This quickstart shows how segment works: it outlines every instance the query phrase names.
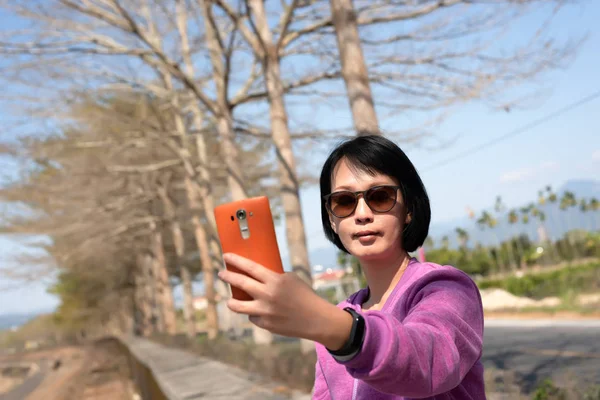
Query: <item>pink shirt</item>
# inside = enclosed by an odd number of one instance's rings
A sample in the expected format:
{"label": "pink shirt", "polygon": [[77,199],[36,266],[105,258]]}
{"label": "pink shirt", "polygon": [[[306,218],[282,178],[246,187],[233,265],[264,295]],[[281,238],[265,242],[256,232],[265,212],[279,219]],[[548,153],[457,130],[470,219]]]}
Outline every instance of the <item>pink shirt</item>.
{"label": "pink shirt", "polygon": [[421,263],[413,258],[383,307],[380,311],[362,311],[361,304],[368,298],[368,289],[362,289],[337,306],[341,308],[351,307],[362,314],[365,320],[366,332],[362,350],[349,361],[338,361],[320,344],[316,344],[318,357],[313,400],[379,400],[420,398],[440,400],[486,400],[483,371],[481,360],[484,326],[483,309],[478,288],[467,274],[451,266],[442,266],[432,263]]}

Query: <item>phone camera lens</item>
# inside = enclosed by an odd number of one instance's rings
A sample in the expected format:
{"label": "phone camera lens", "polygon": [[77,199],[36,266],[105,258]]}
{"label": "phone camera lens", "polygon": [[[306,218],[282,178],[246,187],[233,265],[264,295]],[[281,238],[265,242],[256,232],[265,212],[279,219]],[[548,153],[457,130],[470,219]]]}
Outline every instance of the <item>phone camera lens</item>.
{"label": "phone camera lens", "polygon": [[238,210],[236,214],[238,220],[242,220],[246,219],[246,214],[245,210]]}

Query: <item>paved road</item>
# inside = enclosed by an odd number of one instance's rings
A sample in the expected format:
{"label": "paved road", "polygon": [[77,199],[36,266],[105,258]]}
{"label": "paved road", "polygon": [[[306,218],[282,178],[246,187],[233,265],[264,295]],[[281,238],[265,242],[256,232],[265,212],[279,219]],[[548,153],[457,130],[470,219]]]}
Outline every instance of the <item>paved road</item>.
{"label": "paved road", "polygon": [[526,394],[533,391],[538,384],[546,378],[550,377],[557,382],[563,382],[567,379],[574,379],[583,384],[600,384],[600,322],[581,322],[554,324],[541,322],[530,322],[525,326],[517,326],[523,322],[516,321],[512,323],[508,322],[486,324],[483,361],[486,367],[494,367],[498,369],[515,370],[517,378]]}
{"label": "paved road", "polygon": [[23,400],[39,386],[44,379],[46,375],[47,371],[45,367],[42,367],[35,372],[20,385],[8,392],[0,395],[0,400]]}
{"label": "paved road", "polygon": [[[530,393],[543,380],[549,377],[558,382],[571,378],[583,385],[591,383],[600,384],[600,321],[592,322],[582,322],[508,321],[486,321],[483,362],[486,368],[492,368],[516,371],[517,380],[525,393]],[[214,362],[198,363],[196,359],[186,362],[186,356],[193,359],[192,355],[178,351],[179,356],[174,358],[179,363],[187,364],[180,369],[184,376],[175,378],[173,365],[168,365],[169,375],[181,385],[180,389],[191,390],[190,384],[206,375],[206,371],[191,371],[195,368],[214,367]],[[28,379],[25,383],[12,391],[0,396],[0,400],[22,400],[41,383],[46,373],[46,367]],[[197,382],[205,389],[209,386],[206,382]],[[222,378],[232,372],[228,370],[223,372]],[[151,353],[146,349],[144,355]],[[236,376],[238,380],[246,381]],[[197,379],[190,379],[191,375]],[[151,341],[145,344],[152,345]]]}

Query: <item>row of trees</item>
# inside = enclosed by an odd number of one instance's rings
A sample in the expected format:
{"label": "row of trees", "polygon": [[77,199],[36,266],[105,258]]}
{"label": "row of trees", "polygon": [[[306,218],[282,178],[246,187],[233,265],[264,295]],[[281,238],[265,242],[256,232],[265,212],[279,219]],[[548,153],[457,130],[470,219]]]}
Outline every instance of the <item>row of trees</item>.
{"label": "row of trees", "polygon": [[475,277],[504,276],[513,275],[518,271],[522,272],[530,267],[537,266],[541,267],[554,266],[563,262],[583,262],[587,259],[600,257],[600,235],[596,233],[578,230],[574,230],[554,240],[541,244],[534,241],[526,234],[513,237],[498,244],[484,246],[480,242],[469,248],[433,247],[426,253],[426,259],[435,263],[454,265]]}
{"label": "row of trees", "polygon": [[[436,245],[430,236],[426,242],[427,258],[442,262],[455,262],[473,274],[506,273],[525,269],[532,264],[555,264],[559,262],[585,256],[597,256],[593,246],[598,245],[596,235],[597,230],[599,203],[596,198],[577,198],[572,191],[565,191],[559,196],[549,186],[538,192],[538,200],[520,208],[507,210],[500,196],[497,197],[492,211],[483,210],[477,218],[474,213],[470,213],[470,217],[479,229],[474,233],[460,227],[454,228],[459,249],[450,249],[450,236],[444,235]],[[476,237],[487,231],[493,235],[493,241],[484,246],[479,239],[472,247],[469,243],[472,235]],[[571,209],[579,210],[585,222],[584,226],[578,226],[569,215]],[[524,230],[530,222],[537,226],[537,236],[532,240]],[[553,232],[547,228],[549,224],[557,231]],[[536,251],[541,245],[542,253]]]}
{"label": "row of trees", "polygon": [[[499,42],[521,18],[544,9],[550,18],[569,1],[557,0],[543,7],[538,0],[514,1],[431,0],[400,2],[388,0],[268,1],[186,0],[53,0],[0,3],[0,9],[13,23],[0,32],[0,52],[5,59],[2,70],[7,104],[20,119],[6,130],[15,134],[2,146],[3,155],[21,164],[21,174],[5,184],[0,193],[3,201],[13,204],[2,223],[3,232],[41,239],[28,244],[44,251],[23,256],[4,272],[14,278],[37,278],[49,272],[59,279],[52,291],[62,298],[57,318],[76,327],[109,326],[121,331],[176,333],[176,322],[172,287],[175,282],[183,286],[186,333],[195,336],[192,284],[195,276],[203,281],[208,302],[207,323],[209,338],[216,337],[220,329],[215,290],[227,297],[226,288],[214,280],[221,261],[212,209],[220,202],[268,193],[285,227],[291,266],[308,285],[312,281],[299,197],[302,181],[313,178],[311,161],[296,157],[342,136],[380,131],[380,125],[399,126],[397,116],[410,112],[419,117],[415,127],[389,130],[389,134],[406,141],[425,138],[431,123],[440,121],[453,106],[481,98],[504,108],[514,105],[506,90],[560,65],[576,51],[577,43],[552,39],[545,19],[517,46],[500,48]],[[294,119],[314,105],[331,106],[349,103],[354,127],[321,122],[313,118]],[[255,328],[255,341],[270,343],[269,333]]]}

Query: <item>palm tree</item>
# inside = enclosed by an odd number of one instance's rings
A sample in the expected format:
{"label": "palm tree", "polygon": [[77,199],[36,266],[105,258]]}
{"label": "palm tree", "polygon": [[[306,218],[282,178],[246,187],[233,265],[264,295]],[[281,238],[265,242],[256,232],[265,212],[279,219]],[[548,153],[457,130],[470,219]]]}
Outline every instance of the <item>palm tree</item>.
{"label": "palm tree", "polygon": [[526,207],[521,207],[519,210],[521,214],[521,220],[523,224],[527,224],[529,223],[530,215],[529,217],[530,207],[528,206]]}
{"label": "palm tree", "polygon": [[448,249],[449,245],[449,238],[446,234],[445,236],[443,236],[441,240],[442,242],[442,246],[444,249]]}
{"label": "palm tree", "polygon": [[[573,192],[567,191],[566,190],[560,200],[560,210],[568,212],[571,207],[577,207],[577,200]],[[567,228],[565,236],[568,242],[572,249],[573,253],[575,257],[579,257],[575,244],[573,241],[573,237],[569,233],[571,230],[571,225],[569,216],[567,214],[567,225],[566,223]]]}
{"label": "palm tree", "polygon": [[455,230],[456,234],[457,232],[459,242],[460,250],[462,253],[462,257],[468,261],[470,263],[471,258],[471,253],[469,252],[467,247],[469,239],[469,235],[467,231],[459,227],[458,226]]}
{"label": "palm tree", "polygon": [[458,236],[458,237],[460,244],[461,250],[462,248],[465,252],[466,251],[469,238],[467,231],[461,228],[456,228],[455,230]]}
{"label": "palm tree", "polygon": [[[546,199],[544,195],[544,191],[543,190],[539,190],[538,193],[538,203],[541,207],[542,206],[546,203]],[[548,187],[547,188],[548,190]]]}
{"label": "palm tree", "polygon": [[[481,230],[488,228],[493,229],[497,225],[497,221],[488,211],[483,211],[481,215],[476,222],[478,226]],[[496,263],[496,267],[497,271],[504,270],[504,268],[501,264],[498,255],[498,251],[492,251],[493,247],[490,251]],[[496,242],[498,242],[497,235],[492,231],[494,237]]]}
{"label": "palm tree", "polygon": [[350,259],[350,255],[344,251],[338,250],[337,257],[337,262],[339,266],[345,269],[348,267]]}
{"label": "palm tree", "polygon": [[518,223],[519,219],[517,212],[515,209],[513,209],[509,212],[508,217],[509,223],[512,224]]}
{"label": "palm tree", "polygon": [[[546,199],[549,204],[549,210],[550,226],[558,226],[563,225],[561,215],[558,216],[558,220],[556,215],[557,211],[557,207],[555,206],[558,201],[558,197],[556,193],[552,189],[552,188],[549,184],[545,189],[546,195]],[[553,243],[553,238],[552,232],[546,231],[551,243]],[[558,254],[558,250],[555,245],[553,247],[552,252],[557,256]],[[560,239],[561,235],[555,236],[556,240]],[[563,242],[559,242],[559,247]]]}
{"label": "palm tree", "polygon": [[539,192],[538,190],[538,204],[540,207],[538,210],[539,216],[542,217],[537,219],[540,219],[540,226],[542,230],[543,233],[542,233],[546,240],[550,240],[549,239],[548,233],[544,224],[542,223],[546,220],[546,216],[545,214],[541,209],[545,204],[546,203],[546,199],[544,195],[544,191],[540,190]]}
{"label": "palm tree", "polygon": [[353,275],[360,280],[363,279],[363,275],[362,269],[360,264],[354,257],[343,251],[339,250],[337,254],[337,259],[338,265],[342,267],[346,271],[351,270]]}
{"label": "palm tree", "polygon": [[518,261],[519,267],[524,270],[525,264],[523,261],[525,255],[519,240],[518,240],[520,232],[519,228],[516,226],[519,222],[519,216],[517,210],[511,209],[508,215],[508,221],[511,227],[515,226],[517,233],[513,234],[514,229],[511,228],[511,236],[510,243],[511,248],[513,244],[516,246],[516,250]]}
{"label": "palm tree", "polygon": [[586,199],[580,199],[579,202],[579,209],[584,215],[584,230],[588,231],[591,230],[587,228],[587,224],[588,226],[589,224],[585,215],[589,210],[590,212],[590,208]]}
{"label": "palm tree", "polygon": [[556,254],[552,245],[551,241],[548,236],[546,228],[544,223],[546,220],[546,213],[538,208],[534,206],[530,206],[531,208],[531,214],[534,218],[538,220],[538,227],[539,231],[540,241],[544,248],[547,248],[550,254],[550,257],[553,261],[556,257]]}
{"label": "palm tree", "polygon": [[[592,197],[589,201],[589,202],[588,206],[589,210],[596,212],[600,209],[600,202],[594,197]],[[594,232],[597,230],[596,227],[598,219],[598,215],[593,213],[592,216],[592,227],[591,227]]]}
{"label": "palm tree", "polygon": [[431,236],[427,236],[426,241],[425,239],[424,245],[428,250],[433,249],[435,245],[434,241]]}
{"label": "palm tree", "polygon": [[[510,240],[506,242],[507,246],[506,245],[509,261],[512,266],[512,269],[515,270],[518,268],[519,263],[517,258],[513,251]],[[506,208],[502,200],[501,196],[498,195],[496,198],[494,208],[497,215],[499,215],[504,212]],[[502,242],[499,243],[500,248],[504,247]]]}
{"label": "palm tree", "polygon": [[546,199],[550,205],[550,217],[554,220],[555,209],[554,205],[557,201],[557,196],[552,190],[551,186],[546,186],[546,192],[547,196]]}

